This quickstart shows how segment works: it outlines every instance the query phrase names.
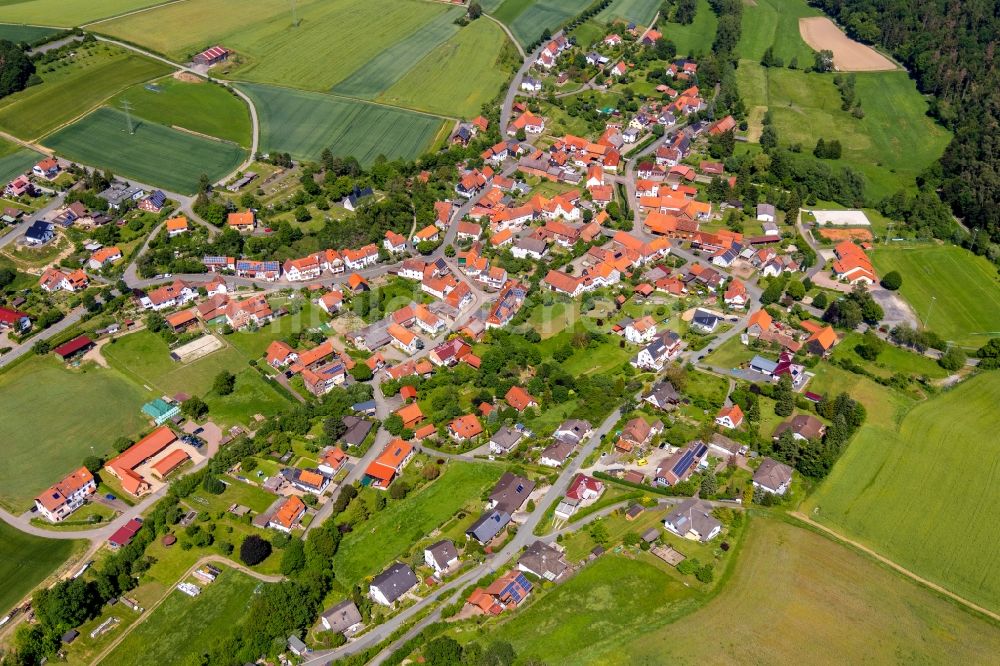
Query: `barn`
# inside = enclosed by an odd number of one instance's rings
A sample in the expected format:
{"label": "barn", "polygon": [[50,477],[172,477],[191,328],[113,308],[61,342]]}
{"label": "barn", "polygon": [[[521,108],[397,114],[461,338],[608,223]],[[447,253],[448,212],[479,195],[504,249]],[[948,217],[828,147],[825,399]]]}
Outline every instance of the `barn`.
{"label": "barn", "polygon": [[193,57],[193,63],[196,65],[206,65],[210,66],[225,61],[231,52],[227,49],[218,45],[209,48]]}

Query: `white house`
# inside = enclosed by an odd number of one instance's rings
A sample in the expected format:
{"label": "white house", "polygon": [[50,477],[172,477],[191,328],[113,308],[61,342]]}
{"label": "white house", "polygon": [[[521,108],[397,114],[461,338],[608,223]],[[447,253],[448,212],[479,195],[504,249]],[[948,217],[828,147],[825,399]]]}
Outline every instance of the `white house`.
{"label": "white house", "polygon": [[778,462],[770,458],[765,458],[753,476],[753,484],[755,488],[760,488],[766,492],[779,495],[784,495],[790,486],[792,478],[792,468],[787,465]]}
{"label": "white house", "polygon": [[629,322],[624,329],[625,339],[634,344],[645,344],[651,341],[655,337],[657,332],[655,321],[648,315],[637,320]]}
{"label": "white house", "polygon": [[458,563],[459,560],[458,553],[452,541],[448,540],[442,540],[428,547],[424,551],[424,559],[426,564],[434,570],[435,574],[439,575],[446,572]]}
{"label": "white house", "polygon": [[721,523],[711,515],[712,506],[697,499],[691,498],[683,502],[673,511],[668,514],[664,521],[664,525],[670,532],[687,539],[708,542],[720,533],[722,527]]}

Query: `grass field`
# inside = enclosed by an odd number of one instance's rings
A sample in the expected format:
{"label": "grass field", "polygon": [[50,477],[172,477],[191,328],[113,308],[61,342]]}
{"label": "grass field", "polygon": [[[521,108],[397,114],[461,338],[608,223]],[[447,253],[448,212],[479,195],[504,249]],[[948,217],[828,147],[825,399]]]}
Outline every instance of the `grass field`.
{"label": "grass field", "polygon": [[1000,335],[1000,285],[996,268],[986,259],[956,246],[923,245],[911,247],[897,247],[879,246],[871,254],[875,266],[880,275],[896,269],[903,276],[903,283],[900,292],[913,308],[925,326],[959,345],[978,348],[990,337]]}
{"label": "grass field", "polygon": [[659,28],[663,35],[675,43],[679,55],[699,55],[708,53],[714,40],[718,23],[717,17],[706,0],[698,0],[696,13],[694,21],[689,25],[661,22]]}
{"label": "grass field", "polygon": [[[601,645],[581,661],[593,664],[662,664],[667,654],[670,663],[687,664],[990,663],[1000,648],[1000,634],[995,625],[980,619],[864,557],[813,532],[767,518],[753,520],[731,576],[716,597],[701,609],[673,623],[654,629],[657,618],[646,616],[648,632],[618,637]],[[588,599],[569,599],[565,604],[588,603]],[[555,658],[548,664],[569,663]]]}
{"label": "grass field", "polygon": [[42,155],[31,150],[23,148],[16,144],[0,139],[0,184],[4,185],[18,175],[25,171],[42,158]]}
{"label": "grass field", "polygon": [[910,375],[925,376],[932,379],[942,378],[950,374],[933,359],[892,345],[886,345],[874,363],[862,360],[855,350],[863,341],[863,335],[852,332],[845,337],[832,353],[832,358],[837,359],[841,358],[864,364],[867,369],[879,376],[889,377],[898,372]]}
{"label": "grass field", "polygon": [[124,666],[157,663],[195,663],[201,655],[208,652],[221,640],[230,634],[234,626],[243,616],[260,582],[240,572],[226,569],[213,583],[205,586],[198,597],[192,598],[176,590],[169,592],[170,596],[127,636],[102,662],[111,666]]}
{"label": "grass field", "polygon": [[206,173],[212,181],[220,179],[237,167],[245,157],[245,151],[236,144],[210,139],[136,118],[132,118],[134,134],[130,135],[126,132],[126,120],[124,112],[108,107],[102,107],[84,118],[46,138],[44,143],[65,157],[102,168],[109,168],[115,173],[136,179],[141,182],[184,194],[194,193],[197,189],[200,176]]}
{"label": "grass field", "polygon": [[563,22],[584,10],[590,3],[586,0],[506,0],[491,14],[496,18],[508,26],[514,36],[524,47],[537,39],[547,27],[553,34]]}
{"label": "grass field", "polygon": [[822,12],[807,5],[804,0],[757,0],[753,4],[745,3],[743,9],[743,18],[741,26],[741,38],[736,49],[738,57],[759,62],[768,48],[773,48],[775,55],[782,58],[786,67],[793,57],[797,59],[798,67],[803,68],[813,64],[814,52],[801,37],[798,24],[799,18],[822,15]]}
{"label": "grass field", "polygon": [[842,111],[840,94],[833,82],[833,74],[807,74],[801,71],[781,68],[763,68],[758,61],[740,60],[737,76],[744,100],[750,110],[751,134],[757,135],[765,110],[770,108],[782,144],[801,143],[805,151],[811,151],[818,137],[840,140],[843,148],[843,159],[829,162],[833,167],[848,166],[862,173],[868,184],[866,195],[879,199],[900,189],[913,188],[916,176],[941,156],[950,134],[926,115],[927,103],[905,71],[856,73],[856,91],[865,113],[864,119],[856,119],[848,112]]}
{"label": "grass field", "polygon": [[617,19],[633,22],[639,25],[647,26],[656,14],[661,4],[658,0],[615,0],[597,15],[597,19],[606,23],[610,23]]}
{"label": "grass field", "polygon": [[247,148],[251,143],[251,126],[249,112],[245,103],[222,86],[204,82],[200,83],[184,82],[171,77],[165,77],[154,82],[159,91],[155,92],[148,89],[145,84],[139,84],[121,92],[109,102],[110,107],[121,108],[122,102],[127,100],[135,116],[146,120],[168,126],[175,126],[231,142]]}
{"label": "grass field", "polygon": [[6,614],[9,609],[67,560],[73,552],[86,541],[54,540],[30,536],[0,521],[0,613]]}
{"label": "grass field", "polygon": [[117,92],[129,86],[165,74],[169,69],[164,64],[130,54],[116,47],[99,44],[81,48],[74,63],[50,72],[40,72],[43,82],[0,100],[0,128],[21,139],[30,140],[37,139],[86,112]]}
{"label": "grass field", "polygon": [[1000,398],[1000,374],[993,372],[970,379],[951,391],[913,407],[897,428],[866,423],[829,476],[804,506],[810,516],[861,541],[911,570],[993,610],[1000,610],[1000,556],[995,546],[1000,536],[1000,489],[997,462],[1000,458],[1000,439],[991,436],[993,411]]}
{"label": "grass field", "polygon": [[510,68],[506,55],[517,55],[502,29],[490,20],[476,20],[429,53],[376,97],[376,101],[430,112],[469,118],[479,115],[483,103],[490,101],[507,82]]}
{"label": "grass field", "polygon": [[4,444],[6,464],[0,467],[0,503],[15,510],[25,510],[35,495],[81,465],[83,458],[91,454],[91,446],[98,455],[109,452],[116,436],[137,434],[147,423],[140,411],[141,405],[152,397],[114,371],[88,364],[85,370],[68,370],[52,356],[32,358],[0,375],[0,403],[7,418],[0,419],[0,439]]}
{"label": "grass field", "polygon": [[[449,462],[440,478],[424,488],[403,500],[393,502],[345,536],[333,562],[333,569],[339,582],[349,587],[379,573],[394,560],[408,551],[412,546],[465,507],[474,512],[481,508],[479,499],[483,491],[494,484],[502,472],[501,468],[491,465]],[[407,470],[403,477],[416,472]]]}
{"label": "grass field", "polygon": [[6,0],[0,4],[3,8],[3,21],[67,27],[79,26],[89,22],[157,4],[165,0]]}
{"label": "grass field", "polygon": [[323,149],[329,147],[335,155],[356,157],[363,165],[370,165],[380,153],[391,159],[413,159],[427,150],[446,122],[441,118],[334,96],[269,86],[244,84],[240,86],[253,99],[261,120],[261,152],[277,151],[288,152],[297,159],[318,159]]}
{"label": "grass field", "polygon": [[7,40],[16,43],[24,42],[31,43],[55,33],[57,30],[46,27],[27,25],[0,24],[0,40]]}

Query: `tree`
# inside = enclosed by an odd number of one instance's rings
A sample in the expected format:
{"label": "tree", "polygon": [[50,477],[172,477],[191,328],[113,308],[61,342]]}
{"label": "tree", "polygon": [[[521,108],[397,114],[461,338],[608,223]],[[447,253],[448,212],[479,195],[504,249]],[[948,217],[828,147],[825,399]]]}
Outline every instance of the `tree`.
{"label": "tree", "polygon": [[512,666],[516,659],[516,653],[513,647],[510,643],[503,641],[495,641],[487,645],[478,661],[478,666]]}
{"label": "tree", "polygon": [[240,558],[242,562],[248,566],[254,566],[262,562],[270,556],[272,548],[269,542],[257,535],[250,535],[243,540],[240,549]]}
{"label": "tree", "polygon": [[9,268],[0,268],[0,289],[6,288],[8,286],[15,280],[17,275],[15,271]]}
{"label": "tree", "polygon": [[609,539],[608,531],[602,520],[597,520],[590,525],[589,532],[591,538],[597,543],[602,545],[607,543]]}
{"label": "tree", "polygon": [[186,400],[181,404],[181,412],[188,418],[194,420],[198,420],[208,413],[208,406],[203,400],[196,396],[192,396]]}
{"label": "tree", "polygon": [[93,474],[97,474],[101,469],[103,465],[103,462],[101,458],[96,456],[88,456],[84,458],[82,463],[85,468]]}
{"label": "tree", "polygon": [[790,377],[785,373],[779,381],[774,394],[775,402],[776,400],[774,411],[777,416],[789,416],[794,410],[794,399]]}
{"label": "tree", "polygon": [[828,303],[828,298],[826,292],[820,292],[813,298],[812,305],[819,309],[823,309],[827,307]]}
{"label": "tree", "polygon": [[430,462],[425,464],[421,471],[421,475],[424,479],[429,480],[433,480],[437,478],[440,474],[440,469],[438,465]]}
{"label": "tree", "polygon": [[425,663],[429,666],[454,666],[461,663],[462,659],[462,647],[457,641],[450,637],[446,636],[441,636],[428,643],[424,650],[424,655]]}
{"label": "tree", "polygon": [[209,475],[205,477],[202,483],[202,488],[207,492],[217,495],[222,494],[226,488],[225,484],[219,479],[217,477]]}
{"label": "tree", "polygon": [[762,294],[761,299],[761,303],[764,305],[775,303],[780,299],[783,292],[782,282],[778,280],[773,280],[767,287]]}
{"label": "tree", "polygon": [[357,363],[351,371],[351,374],[354,379],[359,382],[363,382],[371,380],[373,376],[373,372],[369,366],[365,363]]}
{"label": "tree", "polygon": [[391,499],[398,500],[404,499],[410,490],[409,485],[403,481],[397,480],[389,487],[389,495]]}
{"label": "tree", "polygon": [[306,561],[304,545],[301,539],[292,539],[282,553],[281,572],[287,576],[293,575],[305,567]]}
{"label": "tree", "polygon": [[629,531],[624,535],[622,539],[623,543],[627,546],[634,546],[639,544],[642,540],[641,536],[637,532]]}
{"label": "tree", "polygon": [[832,71],[834,59],[833,52],[827,49],[816,52],[814,56],[814,70],[818,72],[827,72]]}
{"label": "tree", "polygon": [[469,3],[467,15],[470,20],[475,20],[479,18],[482,14],[482,8],[479,2],[474,1]]}
{"label": "tree", "polygon": [[228,371],[224,370],[217,374],[213,382],[213,387],[212,389],[217,395],[222,396],[230,395],[234,391],[236,378],[234,374]]}
{"label": "tree", "polygon": [[869,329],[865,334],[862,341],[855,348],[856,353],[864,359],[868,361],[875,361],[883,350],[885,343],[873,330]]}
{"label": "tree", "polygon": [[965,365],[966,359],[966,353],[960,348],[953,345],[942,355],[938,362],[941,367],[952,372],[956,371]]}
{"label": "tree", "polygon": [[706,564],[700,567],[699,567],[695,574],[696,579],[704,583],[711,583],[714,579],[714,567],[710,564]]}
{"label": "tree", "polygon": [[34,64],[24,51],[16,44],[7,40],[0,40],[0,99],[24,89],[35,72]]}
{"label": "tree", "polygon": [[37,355],[41,356],[45,355],[51,351],[51,344],[46,340],[42,340],[40,339],[35,342],[32,347],[32,351]]}
{"label": "tree", "polygon": [[901,287],[902,283],[902,275],[897,271],[890,271],[884,275],[881,281],[881,286],[888,290],[895,291]]}
{"label": "tree", "polygon": [[991,338],[987,343],[977,350],[976,354],[980,361],[978,367],[981,369],[995,369],[1000,367],[1000,338]]}
{"label": "tree", "polygon": [[710,470],[703,476],[700,488],[700,496],[703,498],[708,498],[714,496],[718,491],[718,482],[716,476],[713,471]]}
{"label": "tree", "polygon": [[404,425],[402,419],[398,414],[394,413],[387,417],[383,423],[383,427],[392,435],[397,436],[402,432]]}
{"label": "tree", "polygon": [[804,297],[806,292],[804,284],[799,279],[792,279],[787,284],[785,292],[789,297],[796,301],[800,301]]}

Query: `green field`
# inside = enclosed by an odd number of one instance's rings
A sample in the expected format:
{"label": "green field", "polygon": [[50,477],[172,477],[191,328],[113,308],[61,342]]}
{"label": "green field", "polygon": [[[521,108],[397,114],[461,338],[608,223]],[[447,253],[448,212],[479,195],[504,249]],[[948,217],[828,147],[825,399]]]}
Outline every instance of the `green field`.
{"label": "green field", "polygon": [[329,147],[335,155],[356,157],[363,165],[370,165],[380,153],[391,159],[412,160],[427,150],[446,122],[441,118],[334,96],[262,85],[242,84],[241,88],[253,99],[261,121],[261,152],[279,151],[286,152],[299,159],[318,159],[323,149]]}
{"label": "green field", "polygon": [[637,25],[648,26],[662,4],[659,0],[615,0],[597,15],[597,19],[606,23],[610,23],[618,19],[636,23]]}
{"label": "green field", "polygon": [[64,563],[83,541],[45,539],[28,535],[0,521],[0,613],[5,614],[37,585]]}
{"label": "green field", "polygon": [[165,0],[5,0],[0,4],[3,8],[3,17],[4,21],[68,27],[80,26],[92,21],[155,5]]}
{"label": "green field", "polygon": [[126,118],[124,112],[108,107],[101,107],[89,115],[46,138],[44,143],[66,158],[102,168],[109,168],[115,173],[152,185],[183,194],[192,194],[197,190],[200,176],[205,173],[215,182],[234,170],[243,160],[246,152],[235,144],[206,138],[133,117],[133,135],[126,132]]}
{"label": "green field", "polygon": [[717,17],[706,0],[698,0],[696,15],[693,22],[689,25],[661,22],[659,28],[663,35],[675,43],[679,55],[697,55],[706,54],[710,51],[715,35],[718,23]]}
{"label": "green field", "polygon": [[101,44],[96,44],[81,48],[73,62],[52,72],[40,72],[43,82],[0,100],[0,128],[24,140],[37,139],[85,113],[122,89],[164,74],[169,70],[164,64],[127,53],[119,48]]}
{"label": "green field", "polygon": [[184,82],[171,77],[165,77],[152,83],[159,91],[150,90],[146,84],[139,84],[119,93],[108,105],[121,109],[122,103],[127,100],[135,116],[153,122],[168,126],[174,126],[234,143],[248,148],[251,141],[251,122],[246,104],[234,94],[218,84]]}
{"label": "green field", "polygon": [[[721,586],[718,595],[704,607],[674,623],[661,626],[658,617],[646,616],[646,632],[622,635],[605,642],[576,663],[607,664],[729,664],[992,663],[1000,647],[1000,635],[995,624],[982,620],[851,550],[810,531],[763,517],[752,521],[747,539],[738,556],[732,577]],[[592,597],[565,599],[566,606],[592,603]],[[550,664],[571,663],[560,659],[545,660]]]}
{"label": "green field", "polygon": [[79,466],[92,449],[98,454],[108,453],[117,436],[138,434],[146,425],[146,420],[140,412],[141,405],[152,397],[114,371],[87,364],[84,370],[68,370],[52,356],[31,358],[0,375],[0,403],[7,418],[0,419],[0,440],[4,443],[5,463],[0,469],[0,502],[9,508],[24,510],[34,496]]}
{"label": "green field", "polygon": [[31,43],[55,33],[57,29],[45,27],[28,25],[0,24],[0,40],[7,40],[16,43],[24,42]]}
{"label": "green field", "polygon": [[925,376],[931,379],[939,379],[951,374],[939,365],[934,359],[893,345],[886,345],[875,362],[864,361],[854,350],[863,343],[863,335],[853,332],[847,335],[833,350],[831,357],[835,359],[846,359],[860,364],[873,373],[881,377],[890,377],[895,373],[903,373],[907,375]]}
{"label": "green field", "polygon": [[16,144],[0,139],[0,185],[4,185],[18,175],[24,172],[40,159],[42,155],[31,150],[23,148]]}
{"label": "green field", "polygon": [[896,428],[866,423],[817,492],[807,501],[803,509],[812,517],[859,540],[919,574],[993,610],[1000,609],[1000,553],[995,546],[1000,536],[1000,485],[997,481],[996,461],[1000,459],[1000,439],[991,436],[993,411],[1000,398],[1000,373],[992,372],[967,380],[953,390],[915,406]]}
{"label": "green field", "polygon": [[477,20],[427,54],[374,99],[379,102],[447,115],[469,118],[479,115],[482,105],[495,97],[505,85],[511,68],[506,55],[516,56],[514,48],[501,28],[490,20]]}
{"label": "green field", "polygon": [[956,246],[923,245],[911,247],[896,247],[880,246],[870,253],[876,269],[881,276],[892,270],[898,270],[904,279],[900,292],[913,308],[924,326],[959,345],[978,348],[990,337],[1000,335],[1000,285],[996,268],[986,259]]}
{"label": "green field", "polygon": [[588,0],[506,0],[491,14],[496,18],[508,26],[515,38],[525,47],[540,37],[546,27],[553,33],[568,19],[578,14],[588,7],[590,3]]}
{"label": "green field", "polygon": [[[410,550],[414,544],[455,515],[464,507],[474,513],[481,508],[480,495],[498,480],[503,470],[492,465],[449,462],[439,479],[403,500],[391,502],[388,506],[345,536],[333,562],[333,568],[338,581],[349,587],[379,573],[394,560]],[[415,473],[412,468],[404,472],[403,478]]]}
{"label": "green field", "polygon": [[167,599],[129,633],[127,637],[101,662],[110,666],[140,665],[158,663],[197,663],[201,655],[208,652],[231,633],[235,625],[243,616],[261,582],[238,571],[226,569],[213,583],[204,586],[200,595],[192,598],[177,590],[170,591]]}
{"label": "green field", "polygon": [[797,60],[798,67],[803,68],[813,64],[814,52],[801,37],[798,24],[800,17],[821,16],[822,12],[809,6],[802,0],[757,0],[753,3],[744,3],[741,30],[741,37],[736,50],[739,57],[759,62],[768,48],[773,48],[774,54],[783,59],[786,67],[794,56]]}
{"label": "green field", "polygon": [[780,141],[784,144],[800,143],[810,153],[818,137],[840,140],[843,148],[843,159],[829,162],[833,167],[848,166],[864,174],[868,185],[866,195],[877,199],[903,188],[913,188],[916,176],[939,158],[949,140],[949,133],[927,116],[927,103],[905,71],[856,73],[856,92],[866,114],[862,120],[841,109],[841,96],[833,81],[834,74],[807,74],[801,71],[781,68],[763,68],[758,61],[740,60],[737,76],[742,96],[750,112],[751,136],[758,135],[764,112],[770,107]]}

